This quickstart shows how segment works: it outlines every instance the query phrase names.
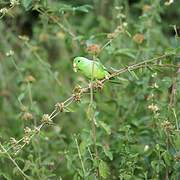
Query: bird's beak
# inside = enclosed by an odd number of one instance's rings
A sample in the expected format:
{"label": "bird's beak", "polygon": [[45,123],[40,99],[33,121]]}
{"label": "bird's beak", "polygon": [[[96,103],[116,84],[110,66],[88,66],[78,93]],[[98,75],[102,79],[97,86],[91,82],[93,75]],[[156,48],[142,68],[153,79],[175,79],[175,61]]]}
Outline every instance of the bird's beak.
{"label": "bird's beak", "polygon": [[77,67],[76,63],[73,63],[73,68],[74,72],[77,72]]}

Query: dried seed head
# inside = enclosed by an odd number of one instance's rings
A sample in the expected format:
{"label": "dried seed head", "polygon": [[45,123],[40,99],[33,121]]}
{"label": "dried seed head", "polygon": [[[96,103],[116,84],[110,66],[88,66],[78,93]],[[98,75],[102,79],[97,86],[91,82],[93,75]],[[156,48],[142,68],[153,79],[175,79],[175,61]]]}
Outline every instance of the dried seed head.
{"label": "dried seed head", "polygon": [[10,2],[10,6],[14,7],[15,6],[19,5],[20,4],[19,0],[11,0]]}
{"label": "dried seed head", "polygon": [[32,131],[29,127],[25,127],[24,130],[25,135],[29,135]]}
{"label": "dried seed head", "polygon": [[26,112],[28,111],[28,107],[23,105],[20,107],[21,111]]}
{"label": "dried seed head", "polygon": [[[123,22],[123,27],[127,27],[128,25],[128,23],[127,22]],[[123,31],[125,30],[123,29],[122,29]]]}
{"label": "dried seed head", "polygon": [[145,4],[147,5],[144,5],[142,9],[143,11],[143,13],[145,13],[149,12],[152,8],[152,6]]}
{"label": "dried seed head", "polygon": [[123,28],[120,24],[119,27],[118,25],[116,29],[119,31],[122,31],[123,29]]}
{"label": "dried seed head", "polygon": [[32,83],[36,81],[36,79],[31,75],[29,75],[25,77],[25,82],[30,83]]}
{"label": "dried seed head", "polygon": [[8,9],[7,8],[4,8],[0,9],[0,14],[3,14],[4,15],[8,13]]}
{"label": "dried seed head", "polygon": [[119,33],[125,32],[124,27],[128,26],[127,25],[126,21],[125,23],[124,21],[123,25],[121,25],[117,26],[117,27],[114,31],[114,32],[108,34],[107,37],[109,39],[113,39],[117,37]]}
{"label": "dried seed head", "polygon": [[58,103],[54,106],[57,107],[60,112],[63,112],[64,110],[64,103]]}
{"label": "dried seed head", "polygon": [[116,38],[119,33],[120,32],[119,29],[115,29],[115,31],[114,32],[116,36],[115,36]]}
{"label": "dried seed head", "polygon": [[29,41],[29,40],[28,36],[22,35],[24,36],[19,35],[18,37],[20,37],[18,38],[24,41]]}
{"label": "dried seed head", "polygon": [[123,8],[123,6],[115,6],[115,9],[118,10],[122,10]]}
{"label": "dried seed head", "polygon": [[14,55],[14,51],[12,50],[10,50],[10,51],[6,53],[6,55],[7,57],[12,56]]}
{"label": "dried seed head", "polygon": [[107,38],[109,39],[113,39],[116,38],[117,34],[114,32],[112,33],[107,34]]}
{"label": "dried seed head", "polygon": [[32,114],[28,112],[24,112],[24,114],[22,116],[22,120],[29,121],[27,120],[32,120],[33,119],[33,115]]}
{"label": "dried seed head", "polygon": [[159,87],[156,82],[151,86],[151,87],[155,89],[158,89]]}
{"label": "dried seed head", "polygon": [[148,106],[148,109],[155,113],[158,111],[159,111],[159,107],[156,105],[152,104]]}
{"label": "dried seed head", "polygon": [[175,0],[167,0],[164,4],[167,6],[171,5],[174,1]]}
{"label": "dried seed head", "polygon": [[97,81],[94,85],[94,88],[100,90],[104,89],[103,88],[103,84],[104,85],[101,81]]}
{"label": "dried seed head", "polygon": [[133,38],[134,41],[139,44],[143,43],[144,39],[144,35],[139,33],[138,33],[134,35]]}
{"label": "dried seed head", "polygon": [[73,93],[82,93],[82,87],[79,85],[78,85],[73,89]]}
{"label": "dried seed head", "polygon": [[41,42],[45,42],[49,40],[49,38],[48,34],[44,33],[42,33],[39,35],[39,39]]}
{"label": "dried seed head", "polygon": [[42,116],[42,120],[41,121],[46,124],[52,124],[52,121],[49,115],[50,114],[45,114]]}
{"label": "dried seed head", "polygon": [[57,32],[56,35],[59,39],[65,39],[65,34],[61,31],[59,32]]}
{"label": "dried seed head", "polygon": [[90,53],[92,54],[96,54],[100,53],[101,50],[100,45],[96,44],[91,44],[90,46],[89,44],[86,50]]}
{"label": "dried seed head", "polygon": [[118,34],[119,33],[124,32],[124,27],[127,26],[127,23],[124,22],[123,25],[121,25],[117,26],[117,27],[114,32],[117,36]]}
{"label": "dried seed head", "polygon": [[39,133],[40,132],[40,128],[36,127],[35,126],[34,131],[35,133]]}
{"label": "dried seed head", "polygon": [[6,98],[10,97],[10,92],[7,90],[3,90],[1,91],[0,92],[0,96],[4,97],[8,97]]}
{"label": "dried seed head", "polygon": [[151,94],[147,97],[147,100],[150,100],[154,98],[155,97],[153,93]]}
{"label": "dried seed head", "polygon": [[29,144],[30,140],[30,137],[29,136],[25,136],[23,140],[23,141],[25,144]]}
{"label": "dried seed head", "polygon": [[22,145],[18,144],[17,144],[13,146],[13,150],[17,152],[14,153],[15,155],[20,151],[18,150],[22,149]]}
{"label": "dried seed head", "polygon": [[180,153],[177,153],[174,157],[174,158],[176,161],[180,161]]}
{"label": "dried seed head", "polygon": [[75,101],[80,102],[81,98],[81,93],[76,93],[72,95],[74,96],[73,97]]}
{"label": "dried seed head", "polygon": [[161,124],[164,130],[167,131],[171,131],[175,128],[174,127],[171,123],[172,122],[170,122],[166,120],[167,121],[165,121],[162,123]]}
{"label": "dried seed head", "polygon": [[17,140],[15,138],[11,137],[10,140],[11,145],[16,145],[17,144]]}
{"label": "dried seed head", "polygon": [[126,15],[122,13],[118,13],[116,17],[118,19],[125,19],[126,17]]}

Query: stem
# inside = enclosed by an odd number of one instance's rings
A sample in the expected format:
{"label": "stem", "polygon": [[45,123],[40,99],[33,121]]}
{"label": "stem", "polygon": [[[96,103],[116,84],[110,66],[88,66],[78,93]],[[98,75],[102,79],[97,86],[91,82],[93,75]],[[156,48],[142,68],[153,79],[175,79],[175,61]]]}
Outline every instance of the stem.
{"label": "stem", "polygon": [[42,10],[41,11],[38,7],[36,10],[43,15],[47,17],[53,21],[65,32],[66,32],[75,39],[76,37],[74,33],[72,32],[58,21],[54,16],[50,15]]}
{"label": "stem", "polygon": [[84,163],[82,159],[82,157],[78,143],[77,139],[75,137],[75,142],[77,147],[79,159],[80,159],[83,172],[84,176],[85,179],[86,173]]}
{"label": "stem", "polygon": [[[170,55],[172,54],[164,54],[160,56],[158,56],[158,57],[143,61],[139,63],[131,65],[125,68],[123,68],[119,70],[118,70],[110,75],[109,78],[110,80],[110,78],[118,76],[123,73],[128,71],[131,70],[139,69],[140,68],[149,66],[147,64],[157,60],[160,59],[161,59]],[[101,83],[103,83],[108,80],[108,79],[104,78],[106,79],[101,80]]]}
{"label": "stem", "polygon": [[33,102],[31,89],[31,85],[28,81],[27,87],[28,85],[28,92],[29,96],[30,106],[32,107]]}
{"label": "stem", "polygon": [[[100,159],[98,157],[98,153],[96,145],[96,126],[94,118],[94,111],[91,111],[91,109],[94,109],[93,104],[93,87],[94,71],[94,66],[95,60],[96,58],[94,54],[93,58],[92,73],[90,85],[90,102],[89,107],[91,115],[91,124],[92,132],[92,136],[94,147],[95,156],[96,160]],[[97,167],[97,176],[99,176],[99,172]]]}
{"label": "stem", "polygon": [[177,131],[179,131],[179,126],[177,117],[176,112],[174,108],[172,108],[173,114],[175,118]]}
{"label": "stem", "polygon": [[16,162],[7,151],[1,143],[0,144],[0,145],[4,152],[12,162],[17,168],[22,175],[27,179],[32,179],[24,173],[21,169]]}

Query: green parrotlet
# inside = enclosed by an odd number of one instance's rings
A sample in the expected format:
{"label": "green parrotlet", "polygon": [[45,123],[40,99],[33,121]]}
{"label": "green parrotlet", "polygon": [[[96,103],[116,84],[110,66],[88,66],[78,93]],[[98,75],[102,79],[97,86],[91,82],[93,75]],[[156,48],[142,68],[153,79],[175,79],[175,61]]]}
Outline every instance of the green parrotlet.
{"label": "green parrotlet", "polygon": [[73,64],[73,68],[75,72],[79,72],[83,74],[85,76],[90,79],[92,78],[94,80],[100,80],[104,78],[108,78],[108,77],[110,74],[107,70],[100,62],[96,61],[90,60],[84,57],[77,57],[75,58],[74,59]]}

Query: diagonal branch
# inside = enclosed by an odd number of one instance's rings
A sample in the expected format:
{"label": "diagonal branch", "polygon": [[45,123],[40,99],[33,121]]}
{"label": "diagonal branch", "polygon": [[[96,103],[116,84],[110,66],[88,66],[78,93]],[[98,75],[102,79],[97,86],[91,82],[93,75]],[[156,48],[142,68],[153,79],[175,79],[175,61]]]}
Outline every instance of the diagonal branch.
{"label": "diagonal branch", "polygon": [[[50,114],[44,114],[41,121],[41,124],[37,127],[30,131],[28,142],[25,140],[27,136],[24,137],[20,140],[22,141],[17,141],[16,146],[20,144],[22,148],[19,149],[18,152],[28,144],[36,134],[38,134],[44,126],[48,125],[52,125],[52,121],[59,113],[64,112],[64,110],[74,102],[78,102],[80,101],[82,96],[89,92],[90,92],[91,88],[94,90],[99,90],[103,89],[103,85],[111,79],[111,78],[119,76],[119,75],[129,71],[133,71],[137,69],[148,67],[150,64],[151,63],[164,58],[173,54],[163,54],[163,55],[147,60],[141,62],[136,64],[130,65],[129,66],[116,71],[116,72],[113,73],[107,78],[102,79],[102,80],[90,83],[88,86],[84,87],[75,87],[71,96],[69,97],[64,101],[59,103],[59,102],[55,104],[55,108],[53,110]],[[14,147],[10,147],[8,150],[8,151],[13,148]],[[158,66],[157,64],[152,64],[150,65],[154,65]],[[17,154],[17,152],[14,153]]]}

